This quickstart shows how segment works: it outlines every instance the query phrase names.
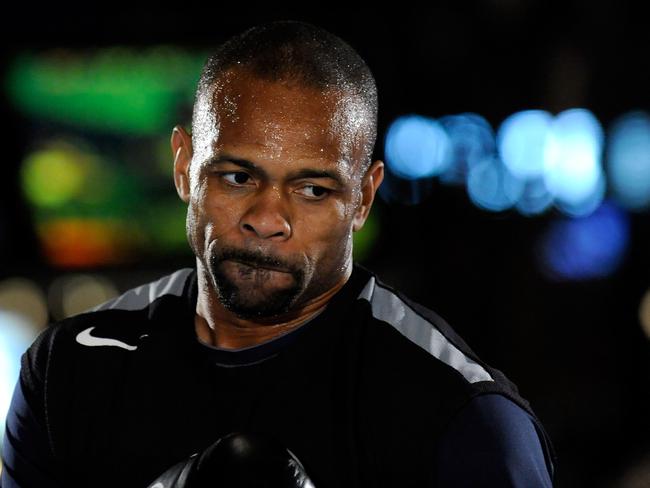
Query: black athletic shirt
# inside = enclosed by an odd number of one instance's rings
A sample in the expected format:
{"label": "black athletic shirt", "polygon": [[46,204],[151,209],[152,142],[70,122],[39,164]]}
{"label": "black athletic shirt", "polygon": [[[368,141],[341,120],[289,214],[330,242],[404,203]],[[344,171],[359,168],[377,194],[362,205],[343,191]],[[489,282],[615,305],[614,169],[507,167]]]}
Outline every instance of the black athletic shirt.
{"label": "black athletic shirt", "polygon": [[276,438],[297,455],[318,488],[366,486],[407,487],[550,487],[555,467],[550,440],[532,410],[502,373],[481,362],[439,317],[382,284],[372,273],[356,265],[351,279],[319,316],[286,334],[259,345],[237,350],[224,350],[202,343],[195,334],[193,317],[196,303],[196,271],[185,269],[129,292],[89,313],[62,321],[43,331],[22,358],[21,373],[8,414],[3,450],[2,488],[93,486],[145,487],[170,466],[213,443],[218,438],[232,431],[258,432]]}

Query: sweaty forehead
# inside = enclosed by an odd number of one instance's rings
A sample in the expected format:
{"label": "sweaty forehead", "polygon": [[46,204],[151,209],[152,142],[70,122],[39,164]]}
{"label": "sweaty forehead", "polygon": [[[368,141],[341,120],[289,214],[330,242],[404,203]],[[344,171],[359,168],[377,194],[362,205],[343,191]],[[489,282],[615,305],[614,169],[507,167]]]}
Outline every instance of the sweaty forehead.
{"label": "sweaty forehead", "polygon": [[211,149],[218,152],[221,147],[256,147],[260,152],[260,157],[278,158],[303,154],[305,158],[319,158],[340,162],[344,161],[351,165],[361,159],[363,106],[354,97],[339,90],[318,90],[293,81],[269,81],[239,72],[228,71],[214,85],[209,107],[213,117],[203,118],[204,122],[215,124],[214,130],[206,131],[212,134]]}

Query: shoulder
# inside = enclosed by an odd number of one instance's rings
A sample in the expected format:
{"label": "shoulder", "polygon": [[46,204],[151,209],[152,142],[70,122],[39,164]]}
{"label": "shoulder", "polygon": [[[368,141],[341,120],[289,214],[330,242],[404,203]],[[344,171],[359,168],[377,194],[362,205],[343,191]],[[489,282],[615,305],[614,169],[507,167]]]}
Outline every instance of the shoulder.
{"label": "shoulder", "polygon": [[430,422],[434,428],[425,434],[437,439],[446,431],[455,439],[459,430],[466,429],[470,435],[473,427],[480,427],[484,439],[498,440],[505,435],[503,447],[513,447],[513,439],[522,439],[520,434],[525,433],[538,444],[542,444],[549,460],[555,458],[550,439],[528,403],[520,394],[518,388],[504,373],[482,360],[454,330],[451,326],[434,311],[412,300],[401,292],[386,284],[374,273],[361,268],[364,279],[358,297],[363,302],[371,323],[366,332],[370,350],[378,351],[368,355],[370,363],[368,370],[378,377],[376,389],[389,389],[382,401],[398,410],[401,404],[410,411],[404,418],[414,423],[413,432],[414,437]]}
{"label": "shoulder", "polygon": [[90,310],[89,312],[98,312],[108,310],[114,310],[135,311],[144,309],[152,305],[157,300],[167,297],[174,296],[178,297],[187,292],[186,288],[188,281],[192,279],[196,272],[194,268],[182,268],[159,279],[128,290],[119,296],[102,304]]}
{"label": "shoulder", "polygon": [[430,362],[444,364],[450,372],[458,375],[468,383],[493,382],[495,378],[492,369],[481,360],[452,328],[434,311],[412,300],[396,289],[386,284],[375,274],[357,265],[358,269],[363,272],[365,283],[358,297],[369,304],[368,309],[374,321],[373,333],[385,336],[386,342],[391,347],[428,358]]}
{"label": "shoulder", "polygon": [[187,288],[195,274],[195,270],[191,268],[183,268],[155,280],[130,289],[112,299],[86,311],[51,324],[44,332],[44,336],[77,332],[85,326],[91,324],[103,325],[109,323],[113,324],[116,330],[120,328],[120,322],[116,318],[124,319],[130,316],[139,317],[144,313],[151,316],[151,310],[161,302],[180,297],[188,293]]}
{"label": "shoulder", "polygon": [[507,398],[498,394],[487,394],[475,397],[469,402],[452,418],[438,442],[435,458],[437,483],[446,486],[502,486],[525,487],[550,487],[554,467],[550,448],[534,417]]}
{"label": "shoulder", "polygon": [[423,390],[433,382],[454,393],[451,397],[462,403],[474,396],[486,393],[499,393],[507,397],[527,411],[532,413],[529,403],[520,394],[517,386],[501,371],[480,358],[443,318],[432,310],[412,300],[401,292],[386,284],[375,274],[357,265],[365,279],[365,283],[357,298],[367,303],[366,308],[371,317],[372,326],[367,329],[371,342],[382,348],[380,362],[391,361],[390,366],[412,382],[417,382]]}
{"label": "shoulder", "polygon": [[60,369],[63,363],[70,363],[80,356],[93,355],[102,355],[101,360],[106,359],[106,352],[117,354],[136,350],[143,334],[147,334],[152,324],[151,318],[157,308],[188,294],[188,286],[196,271],[190,268],[185,268],[166,275],[159,279],[128,290],[117,297],[84,312],[53,323],[41,332],[23,355],[22,360],[23,377],[29,384],[43,379],[47,369]]}

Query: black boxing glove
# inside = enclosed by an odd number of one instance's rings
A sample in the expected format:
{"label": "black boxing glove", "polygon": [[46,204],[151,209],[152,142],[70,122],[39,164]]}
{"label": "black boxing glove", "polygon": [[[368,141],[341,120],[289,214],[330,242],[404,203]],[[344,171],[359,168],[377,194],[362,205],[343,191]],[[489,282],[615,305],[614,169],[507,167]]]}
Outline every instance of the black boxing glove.
{"label": "black boxing glove", "polygon": [[156,479],[148,488],[315,488],[299,460],[286,448],[270,439],[258,435],[237,433],[231,433],[219,439],[203,451],[195,454],[173,466]]}

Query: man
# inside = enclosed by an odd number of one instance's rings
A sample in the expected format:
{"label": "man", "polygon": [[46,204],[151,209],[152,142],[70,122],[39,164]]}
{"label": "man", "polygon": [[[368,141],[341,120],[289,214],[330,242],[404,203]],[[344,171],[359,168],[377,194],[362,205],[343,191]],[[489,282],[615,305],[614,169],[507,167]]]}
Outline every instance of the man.
{"label": "man", "polygon": [[170,467],[196,458],[216,441],[239,432],[255,434],[287,448],[300,461],[316,487],[550,486],[554,467],[549,439],[525,400],[501,372],[483,363],[437,315],[399,294],[352,260],[352,233],[363,227],[384,174],[383,162],[370,160],[376,136],[377,95],[373,76],[356,52],[339,38],[310,24],[278,21],[249,30],[225,43],[206,63],[196,92],[191,135],[178,125],[173,131],[174,180],[179,197],[188,204],[187,237],[196,257],[196,269],[184,269],[130,291],[88,313],[67,319],[45,330],[23,356],[21,373],[7,421],[2,488],[29,486],[148,486]]}

